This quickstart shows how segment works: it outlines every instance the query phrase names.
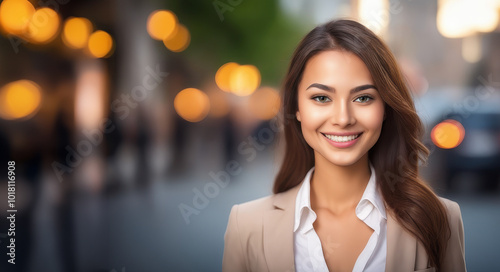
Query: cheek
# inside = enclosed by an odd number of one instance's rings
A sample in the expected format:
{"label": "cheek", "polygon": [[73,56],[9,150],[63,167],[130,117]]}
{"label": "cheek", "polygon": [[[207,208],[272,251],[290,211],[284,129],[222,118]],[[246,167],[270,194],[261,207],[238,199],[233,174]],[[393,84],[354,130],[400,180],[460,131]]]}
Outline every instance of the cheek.
{"label": "cheek", "polygon": [[380,128],[381,130],[384,119],[384,106],[382,105],[373,105],[376,107],[371,107],[365,111],[362,112],[360,118],[358,118],[358,120],[362,120],[364,126],[369,129],[375,131],[380,131]]}
{"label": "cheek", "polygon": [[328,119],[328,114],[326,110],[319,107],[315,106],[310,103],[302,103],[299,107],[301,119],[301,125],[303,130],[317,130],[324,122],[326,117]]}

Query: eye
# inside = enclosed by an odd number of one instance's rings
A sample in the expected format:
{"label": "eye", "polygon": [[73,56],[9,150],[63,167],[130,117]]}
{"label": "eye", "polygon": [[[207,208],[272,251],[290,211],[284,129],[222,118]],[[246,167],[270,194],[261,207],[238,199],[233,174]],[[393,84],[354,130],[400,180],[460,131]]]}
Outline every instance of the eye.
{"label": "eye", "polygon": [[325,103],[329,101],[332,101],[326,96],[316,96],[312,98],[314,100],[321,103]]}
{"label": "eye", "polygon": [[364,96],[361,96],[355,99],[354,101],[356,101],[362,103],[366,103],[372,100],[373,100],[373,98],[367,95],[362,95]]}

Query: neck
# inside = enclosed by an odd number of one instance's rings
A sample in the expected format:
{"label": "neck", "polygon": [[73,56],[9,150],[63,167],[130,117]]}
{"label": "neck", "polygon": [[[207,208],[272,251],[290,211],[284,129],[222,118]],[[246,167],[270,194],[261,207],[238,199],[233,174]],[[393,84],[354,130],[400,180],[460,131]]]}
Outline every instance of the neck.
{"label": "neck", "polygon": [[311,205],[313,210],[326,208],[334,213],[342,213],[345,211],[355,209],[362,196],[371,175],[367,154],[355,163],[348,166],[341,166],[333,164],[319,154],[315,153],[315,169],[311,181]]}

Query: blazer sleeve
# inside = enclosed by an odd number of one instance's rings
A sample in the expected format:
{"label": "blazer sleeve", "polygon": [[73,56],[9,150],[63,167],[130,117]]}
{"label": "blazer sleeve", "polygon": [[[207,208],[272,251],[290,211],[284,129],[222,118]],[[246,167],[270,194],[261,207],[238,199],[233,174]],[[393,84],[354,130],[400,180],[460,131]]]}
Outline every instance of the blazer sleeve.
{"label": "blazer sleeve", "polygon": [[229,217],[228,223],[224,238],[224,249],[222,267],[222,272],[232,272],[247,271],[246,266],[246,257],[244,253],[240,235],[240,230],[238,224],[238,205],[234,205],[231,210]]}
{"label": "blazer sleeve", "polygon": [[446,204],[448,212],[448,218],[450,227],[451,235],[449,240],[448,240],[444,262],[442,267],[442,271],[448,272],[459,272],[466,271],[465,257],[464,236],[464,230],[462,218],[460,208],[457,202],[449,201]]}

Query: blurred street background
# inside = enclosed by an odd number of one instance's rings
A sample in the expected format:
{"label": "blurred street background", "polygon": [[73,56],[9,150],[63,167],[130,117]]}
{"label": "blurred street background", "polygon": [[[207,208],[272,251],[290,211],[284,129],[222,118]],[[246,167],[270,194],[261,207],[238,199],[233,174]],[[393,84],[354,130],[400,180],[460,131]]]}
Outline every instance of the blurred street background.
{"label": "blurred street background", "polygon": [[[0,7],[0,271],[102,272],[161,271],[220,271],[227,220],[232,205],[269,195],[283,155],[280,87],[293,51],[300,39],[316,25],[338,18],[357,19],[382,37],[394,52],[412,90],[418,112],[426,127],[424,142],[431,152],[427,165],[421,168],[423,176],[439,195],[460,203],[464,224],[467,271],[500,271],[500,106],[500,0],[172,0],[86,0],[2,0]],[[10,241],[8,216],[13,213],[8,205],[15,195],[15,265],[9,263]],[[13,173],[9,174],[9,162],[15,162]]]}

